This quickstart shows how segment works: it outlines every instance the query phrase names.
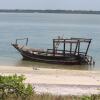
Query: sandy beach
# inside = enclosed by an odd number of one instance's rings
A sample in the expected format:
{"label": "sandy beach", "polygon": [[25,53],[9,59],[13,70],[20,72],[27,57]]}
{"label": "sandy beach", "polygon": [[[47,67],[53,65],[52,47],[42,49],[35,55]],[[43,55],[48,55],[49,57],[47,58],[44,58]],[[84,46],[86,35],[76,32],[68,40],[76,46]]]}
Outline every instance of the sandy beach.
{"label": "sandy beach", "polygon": [[26,78],[25,83],[30,83],[35,87],[35,91],[38,93],[45,93],[45,92],[57,95],[79,95],[92,94],[96,94],[100,93],[100,71],[86,71],[74,70],[58,69],[41,68],[26,67],[6,66],[0,66],[0,74],[3,75],[11,75],[17,73],[15,74],[21,75],[21,74],[25,75]]}

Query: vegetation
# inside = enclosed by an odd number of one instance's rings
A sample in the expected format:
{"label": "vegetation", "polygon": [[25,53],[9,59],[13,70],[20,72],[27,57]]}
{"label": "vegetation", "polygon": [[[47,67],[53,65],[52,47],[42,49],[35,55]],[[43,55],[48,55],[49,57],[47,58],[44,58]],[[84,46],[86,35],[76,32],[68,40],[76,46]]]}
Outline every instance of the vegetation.
{"label": "vegetation", "polygon": [[100,100],[100,95],[96,95],[86,96],[56,96],[48,94],[43,94],[39,95],[35,94],[33,98],[30,98],[30,100]]}
{"label": "vegetation", "polygon": [[0,74],[0,100],[100,100],[100,95],[83,96],[59,96],[48,94],[36,94],[34,91],[33,87],[29,84],[27,84],[27,85],[22,82],[26,79],[25,78],[23,75],[19,76],[18,77],[15,73],[15,75],[9,76],[1,76]]}
{"label": "vegetation", "polygon": [[52,13],[65,14],[100,14],[100,11],[95,11],[89,10],[91,11],[83,10],[30,10],[16,9],[13,10],[9,9],[0,9],[0,12],[13,13]]}
{"label": "vegetation", "polygon": [[[26,85],[22,82],[26,79],[25,78],[23,75],[19,76],[17,76],[16,74],[12,76],[1,76],[0,74],[0,100],[15,100],[13,99],[17,100],[15,99],[21,100],[19,99],[24,100],[22,99],[26,100],[24,99],[28,100],[28,98],[30,98],[34,93],[32,86],[29,84]],[[11,99],[8,99],[9,98]]]}

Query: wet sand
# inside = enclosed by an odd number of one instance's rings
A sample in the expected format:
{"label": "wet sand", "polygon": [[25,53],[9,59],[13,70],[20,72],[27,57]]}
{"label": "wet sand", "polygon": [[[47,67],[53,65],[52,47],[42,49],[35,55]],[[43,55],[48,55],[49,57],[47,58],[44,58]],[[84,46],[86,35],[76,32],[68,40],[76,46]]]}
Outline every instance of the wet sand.
{"label": "wet sand", "polygon": [[45,92],[58,95],[77,95],[92,94],[96,94],[100,93],[100,71],[86,71],[74,70],[58,69],[43,68],[29,67],[19,67],[11,66],[13,67],[7,66],[0,66],[0,74],[3,75],[10,75],[15,74],[15,73],[19,75],[24,74],[27,79],[26,78],[25,83],[30,83],[35,87],[35,91],[38,93],[45,93]]}

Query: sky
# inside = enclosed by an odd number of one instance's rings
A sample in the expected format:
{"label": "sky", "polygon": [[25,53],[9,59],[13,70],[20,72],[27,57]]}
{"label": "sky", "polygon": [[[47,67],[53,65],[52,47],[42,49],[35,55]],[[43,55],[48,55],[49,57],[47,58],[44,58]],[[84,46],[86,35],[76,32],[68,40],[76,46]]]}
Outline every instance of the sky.
{"label": "sky", "polygon": [[100,0],[0,0],[0,9],[40,9],[44,10],[47,9],[51,9],[55,10],[55,9],[70,10],[100,10]]}

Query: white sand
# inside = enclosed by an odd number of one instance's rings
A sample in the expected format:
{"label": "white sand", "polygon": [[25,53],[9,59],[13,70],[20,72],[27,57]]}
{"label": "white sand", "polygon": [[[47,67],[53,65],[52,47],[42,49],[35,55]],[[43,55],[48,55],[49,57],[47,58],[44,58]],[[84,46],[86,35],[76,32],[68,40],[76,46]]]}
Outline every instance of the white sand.
{"label": "white sand", "polygon": [[67,94],[76,95],[91,94],[95,94],[100,93],[100,71],[87,71],[71,70],[54,69],[42,68],[23,67],[19,67],[11,66],[13,67],[7,66],[0,66],[0,73],[3,75],[11,75],[17,73],[15,74],[21,75],[19,74],[23,74],[25,75],[27,79],[26,78],[25,83],[30,83],[34,84],[36,92],[39,93],[48,92],[48,93],[64,95],[69,95]]}

